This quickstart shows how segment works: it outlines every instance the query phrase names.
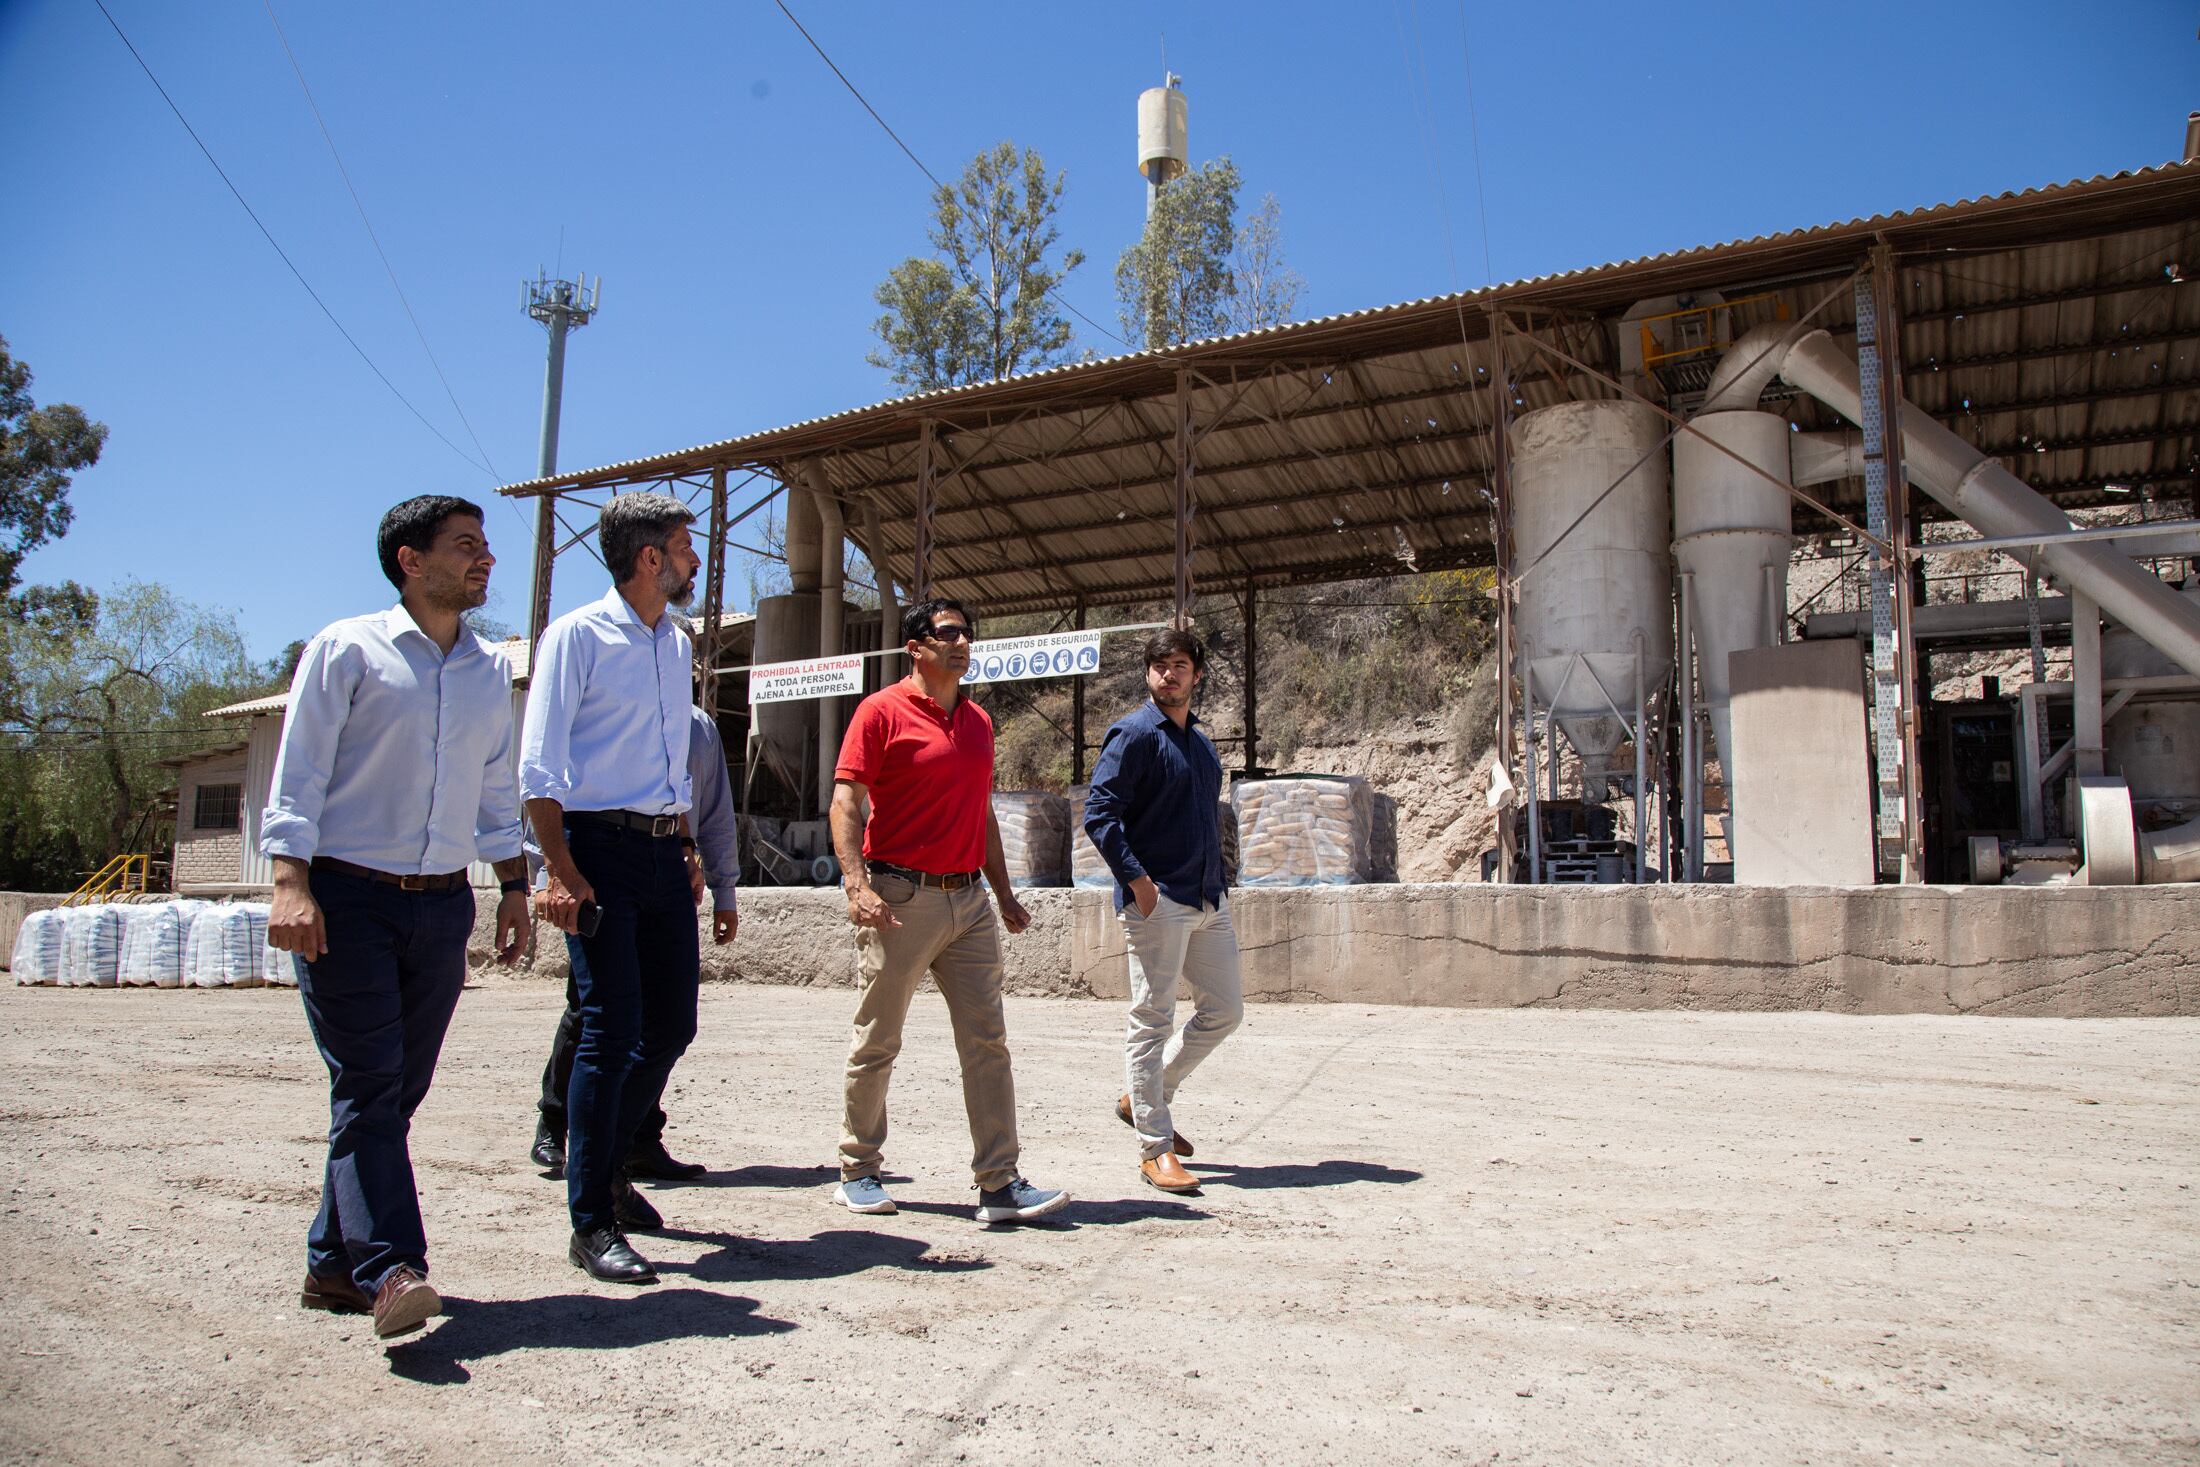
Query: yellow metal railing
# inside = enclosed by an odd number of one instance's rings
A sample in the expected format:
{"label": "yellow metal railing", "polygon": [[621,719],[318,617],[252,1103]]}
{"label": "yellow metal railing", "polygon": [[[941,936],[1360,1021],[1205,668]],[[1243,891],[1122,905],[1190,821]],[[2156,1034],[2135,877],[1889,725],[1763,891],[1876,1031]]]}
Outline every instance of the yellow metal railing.
{"label": "yellow metal railing", "polygon": [[[1645,369],[1652,369],[1665,363],[1705,353],[1722,352],[1733,344],[1730,319],[1727,334],[1722,338],[1716,313],[1728,312],[1737,307],[1769,299],[1776,301],[1774,320],[1789,320],[1792,312],[1785,299],[1769,292],[1703,306],[1689,308],[1635,319],[1640,331],[1641,352]],[[1700,320],[1703,328],[1700,340],[1667,346],[1652,329],[1655,323],[1691,321]],[[1663,335],[1669,338],[1691,334],[1676,325],[1667,327]]]}
{"label": "yellow metal railing", "polygon": [[64,900],[63,906],[95,904],[117,895],[142,895],[148,890],[151,856],[144,853],[126,853],[110,859]]}

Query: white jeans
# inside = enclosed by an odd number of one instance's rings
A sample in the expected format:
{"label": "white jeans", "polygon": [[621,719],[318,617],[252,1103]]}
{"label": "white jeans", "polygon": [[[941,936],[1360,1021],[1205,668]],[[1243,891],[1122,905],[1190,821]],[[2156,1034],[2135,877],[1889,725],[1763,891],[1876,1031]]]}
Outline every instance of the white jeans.
{"label": "white jeans", "polygon": [[[1142,1157],[1149,1159],[1170,1151],[1174,1129],[1168,1105],[1183,1080],[1241,1023],[1243,1015],[1239,954],[1226,897],[1217,906],[1193,908],[1159,895],[1153,913],[1141,917],[1134,903],[1119,913],[1129,947],[1130,1010],[1127,1033],[1127,1087]],[[1172,1032],[1180,979],[1191,987],[1196,1009],[1181,1031]]]}

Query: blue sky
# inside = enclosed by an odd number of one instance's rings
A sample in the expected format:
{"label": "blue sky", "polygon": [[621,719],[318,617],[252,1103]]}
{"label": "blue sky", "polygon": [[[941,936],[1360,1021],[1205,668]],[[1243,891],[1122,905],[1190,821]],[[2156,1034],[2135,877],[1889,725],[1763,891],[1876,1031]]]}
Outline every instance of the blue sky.
{"label": "blue sky", "polygon": [[[258,655],[389,597],[372,555],[372,528],[387,504],[418,491],[479,494],[534,473],[544,337],[518,310],[519,281],[544,266],[604,276],[603,311],[571,345],[560,467],[595,465],[811,418],[889,396],[885,375],[866,364],[875,283],[922,242],[928,185],[771,4],[274,4],[373,224],[498,479],[446,448],[379,383],[280,263],[89,0],[0,2],[0,81],[12,143],[0,153],[0,333],[33,369],[40,401],[75,401],[113,430],[103,462],[75,483],[76,527],[26,564],[28,580],[159,579],[193,601],[235,608]],[[1084,313],[1113,328],[1112,263],[1141,225],[1134,99],[1169,66],[1186,77],[1194,158],[1232,155],[1253,198],[1276,193],[1306,316],[2171,160],[2200,93],[2200,14],[2187,2],[1773,5],[1278,3],[1254,6],[788,3],[934,173],[1006,137],[1068,174],[1063,239],[1091,256],[1064,291]],[[452,441],[475,451],[384,275],[260,0],[107,0],[109,8],[271,231],[376,364]],[[492,505],[502,619],[524,621],[529,547],[523,515]],[[561,566],[560,609],[601,592],[592,561]],[[1480,195],[1465,81],[1471,66],[1480,139]],[[1081,345],[1120,349],[1080,324]]]}

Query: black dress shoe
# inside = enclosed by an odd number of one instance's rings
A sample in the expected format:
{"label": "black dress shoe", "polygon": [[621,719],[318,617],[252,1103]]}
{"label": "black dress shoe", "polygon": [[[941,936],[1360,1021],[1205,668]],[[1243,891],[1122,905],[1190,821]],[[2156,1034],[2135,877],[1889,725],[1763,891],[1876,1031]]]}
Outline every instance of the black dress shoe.
{"label": "black dress shoe", "polygon": [[637,1231],[655,1231],[664,1228],[664,1219],[649,1201],[633,1187],[632,1183],[622,1177],[614,1180],[613,1193],[616,1219],[622,1227]]}
{"label": "black dress shoe", "polygon": [[675,1181],[693,1180],[705,1174],[709,1168],[703,1165],[679,1161],[669,1155],[660,1137],[639,1141],[631,1148],[624,1165],[625,1174],[630,1178]]}
{"label": "black dress shoe", "polygon": [[614,1227],[574,1232],[569,1245],[569,1261],[600,1281],[640,1285],[657,1282],[658,1277],[652,1266],[633,1250],[622,1233]]}
{"label": "black dress shoe", "polygon": [[530,1160],[559,1179],[563,1179],[565,1163],[564,1137],[562,1133],[551,1128],[547,1120],[539,1119],[536,1133],[529,1155]]}

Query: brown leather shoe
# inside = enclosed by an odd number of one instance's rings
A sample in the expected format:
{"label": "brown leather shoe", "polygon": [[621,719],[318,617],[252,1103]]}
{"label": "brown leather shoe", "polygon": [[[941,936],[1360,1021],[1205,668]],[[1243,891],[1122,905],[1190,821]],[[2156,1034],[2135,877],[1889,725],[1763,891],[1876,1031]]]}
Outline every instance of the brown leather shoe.
{"label": "brown leather shoe", "polygon": [[308,1272],[301,1290],[300,1303],[305,1308],[343,1314],[363,1314],[372,1311],[372,1300],[347,1277],[323,1277]]}
{"label": "brown leather shoe", "polygon": [[[1195,1154],[1194,1147],[1179,1133],[1172,1131],[1172,1150],[1175,1156],[1189,1158]],[[1119,1100],[1116,1112],[1120,1120],[1126,1125],[1135,1126],[1128,1095],[1124,1094]]]}
{"label": "brown leather shoe", "polygon": [[1160,1156],[1142,1161],[1140,1169],[1144,1179],[1148,1184],[1166,1192],[1185,1193],[1198,1191],[1201,1180],[1186,1170],[1173,1154],[1165,1153]]}
{"label": "brown leather shoe", "polygon": [[378,1289],[372,1307],[374,1332],[378,1338],[389,1339],[419,1330],[428,1319],[442,1312],[442,1301],[433,1287],[410,1267],[400,1266],[386,1275]]}

